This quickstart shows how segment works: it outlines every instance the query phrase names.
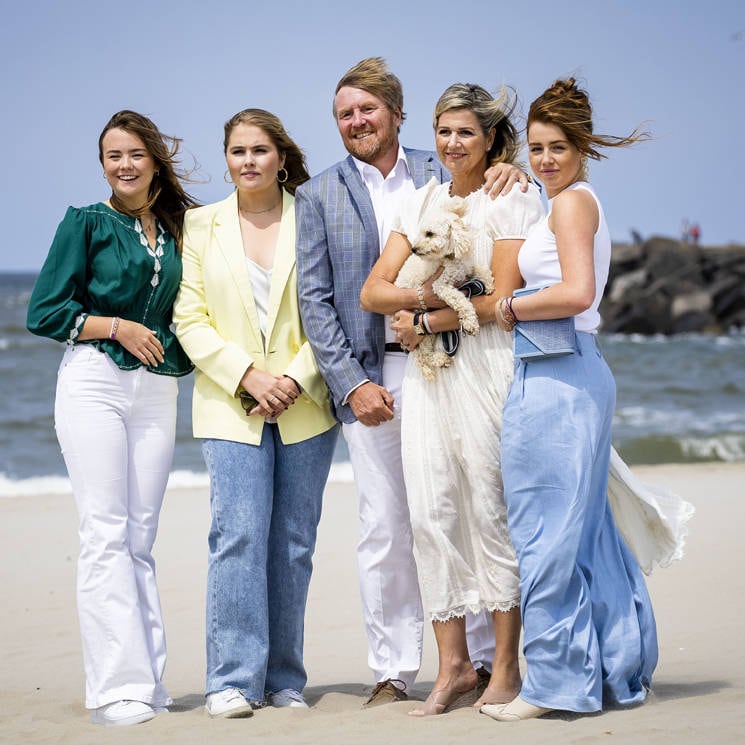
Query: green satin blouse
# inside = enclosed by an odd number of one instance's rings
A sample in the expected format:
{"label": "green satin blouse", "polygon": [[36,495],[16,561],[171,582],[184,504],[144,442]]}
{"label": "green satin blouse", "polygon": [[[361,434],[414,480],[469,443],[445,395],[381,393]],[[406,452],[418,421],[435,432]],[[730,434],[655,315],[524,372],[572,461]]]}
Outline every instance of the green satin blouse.
{"label": "green satin blouse", "polygon": [[116,211],[102,203],[80,208],[69,207],[58,228],[48,255],[35,284],[27,310],[27,327],[32,333],[71,344],[80,343],[92,344],[110,356],[120,369],[132,370],[144,365],[115,340],[101,339],[78,342],[77,335],[87,316],[114,316],[141,323],[155,332],[164,349],[164,363],[148,368],[152,373],[181,376],[191,372],[193,366],[172,331],[172,306],[178,290],[182,271],[181,257],[176,249],[174,238],[159,224],[156,248],[151,249],[142,235],[139,220]]}

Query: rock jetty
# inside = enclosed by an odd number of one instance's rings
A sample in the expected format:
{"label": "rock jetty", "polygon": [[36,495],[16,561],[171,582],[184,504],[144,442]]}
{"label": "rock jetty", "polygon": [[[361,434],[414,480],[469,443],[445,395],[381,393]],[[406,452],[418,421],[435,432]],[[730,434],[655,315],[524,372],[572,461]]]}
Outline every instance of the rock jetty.
{"label": "rock jetty", "polygon": [[607,333],[670,334],[689,332],[725,333],[731,329],[745,329],[745,246],[739,245],[704,247],[665,237],[651,237],[646,240],[631,244],[614,243],[608,282],[600,310],[603,321],[602,331]]}

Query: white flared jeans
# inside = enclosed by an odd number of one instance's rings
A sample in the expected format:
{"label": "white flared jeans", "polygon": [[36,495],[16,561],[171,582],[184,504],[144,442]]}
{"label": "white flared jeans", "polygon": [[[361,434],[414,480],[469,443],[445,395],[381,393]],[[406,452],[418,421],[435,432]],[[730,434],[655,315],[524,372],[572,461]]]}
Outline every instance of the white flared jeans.
{"label": "white flared jeans", "polygon": [[177,382],[173,377],[154,374],[143,368],[131,371],[120,370],[109,356],[90,345],[68,346],[59,369],[55,409],[55,427],[70,478],[79,516],[80,551],[77,570],[77,598],[86,682],[85,707],[94,709],[121,699],[139,700],[157,707],[172,703],[161,682],[166,660],[166,646],[152,550],[157,530],[159,514],[172,462],[175,437]]}

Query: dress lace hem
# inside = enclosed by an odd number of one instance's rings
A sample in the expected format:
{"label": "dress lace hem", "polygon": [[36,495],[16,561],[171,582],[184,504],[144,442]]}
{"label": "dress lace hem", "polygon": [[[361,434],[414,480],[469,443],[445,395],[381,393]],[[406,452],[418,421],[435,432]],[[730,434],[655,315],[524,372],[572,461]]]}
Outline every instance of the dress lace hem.
{"label": "dress lace hem", "polygon": [[519,597],[513,600],[490,603],[465,604],[448,610],[430,612],[430,621],[446,622],[456,618],[461,618],[468,614],[475,615],[485,610],[491,613],[495,611],[503,612],[507,612],[520,605]]}

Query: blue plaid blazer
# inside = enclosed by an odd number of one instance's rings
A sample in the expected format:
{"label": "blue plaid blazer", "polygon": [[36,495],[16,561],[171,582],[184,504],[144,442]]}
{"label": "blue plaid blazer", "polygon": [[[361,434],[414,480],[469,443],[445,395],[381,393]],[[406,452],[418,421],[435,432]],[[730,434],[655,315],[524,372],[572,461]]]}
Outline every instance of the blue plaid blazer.
{"label": "blue plaid blazer", "polygon": [[[381,385],[385,337],[384,316],[363,311],[360,306],[360,290],[380,254],[377,225],[369,193],[352,158],[349,156],[298,188],[295,197],[297,229],[296,247],[299,305],[305,333],[314,351],[319,368],[331,392],[333,413],[341,422],[353,422],[355,418],[350,406],[341,404],[348,392],[367,379]],[[434,177],[442,183],[450,176],[431,152],[403,148],[415,186],[420,188]]]}

